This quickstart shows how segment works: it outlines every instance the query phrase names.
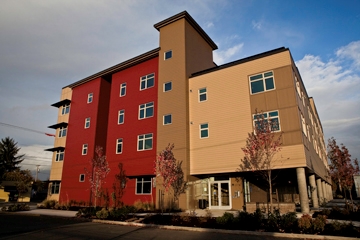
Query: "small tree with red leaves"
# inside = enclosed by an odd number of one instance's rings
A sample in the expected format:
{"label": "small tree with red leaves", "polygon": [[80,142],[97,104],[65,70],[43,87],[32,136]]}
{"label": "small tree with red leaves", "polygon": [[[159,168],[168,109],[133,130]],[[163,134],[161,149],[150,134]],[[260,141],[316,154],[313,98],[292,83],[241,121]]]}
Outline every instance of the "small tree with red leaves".
{"label": "small tree with red leaves", "polygon": [[95,157],[89,161],[92,167],[91,171],[86,168],[84,169],[88,177],[89,175],[89,179],[91,194],[94,199],[94,207],[96,208],[97,204],[97,200],[101,195],[102,184],[105,183],[105,179],[109,172],[110,172],[110,168],[108,167],[108,163],[106,159],[106,157],[103,153],[103,148],[99,146],[96,146],[95,151]]}
{"label": "small tree with red leaves", "polygon": [[174,201],[177,201],[181,193],[185,193],[187,187],[187,183],[184,178],[184,174],[181,166],[183,161],[177,161],[172,151],[174,147],[174,144],[169,144],[157,157],[155,163],[155,172],[156,176],[162,177],[164,188],[167,193],[171,187],[174,194]]}
{"label": "small tree with red leaves", "polygon": [[281,139],[282,133],[276,133],[279,129],[279,123],[277,119],[268,119],[264,113],[260,113],[256,112],[256,119],[254,128],[254,132],[249,133],[247,138],[245,147],[241,149],[244,153],[244,157],[241,161],[238,171],[252,171],[256,174],[260,176],[268,183],[268,187],[270,199],[270,212],[274,211],[273,210],[272,193],[272,186],[274,178],[272,175],[272,170],[279,164],[278,160],[274,158],[276,153],[281,152]]}
{"label": "small tree with red leaves", "polygon": [[342,144],[338,145],[334,137],[328,139],[328,157],[330,161],[329,170],[330,168],[330,175],[333,181],[339,186],[340,190],[343,189],[345,196],[346,200],[346,190],[349,191],[350,195],[351,202],[353,203],[352,195],[351,190],[354,184],[354,180],[353,176],[360,172],[358,160],[357,159],[351,160],[351,156],[347,148]]}

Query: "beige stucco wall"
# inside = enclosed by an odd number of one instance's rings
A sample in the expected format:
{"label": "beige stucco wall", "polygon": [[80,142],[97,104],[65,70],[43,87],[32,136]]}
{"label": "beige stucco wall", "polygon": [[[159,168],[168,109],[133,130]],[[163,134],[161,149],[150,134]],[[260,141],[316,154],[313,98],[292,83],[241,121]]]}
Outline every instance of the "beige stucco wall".
{"label": "beige stucco wall", "polygon": [[[175,144],[174,152],[176,159],[183,161],[182,165],[185,175],[186,180],[190,180],[189,171],[189,149],[188,134],[189,130],[188,105],[188,78],[193,72],[202,70],[214,66],[212,58],[212,49],[207,43],[192,27],[183,17],[182,19],[160,28],[160,41],[159,62],[158,85],[158,108],[157,117],[158,121],[157,128],[157,153],[161,152],[170,142]],[[166,114],[172,114],[172,124],[167,125],[163,125],[163,116]],[[163,92],[163,84],[170,81],[172,82],[172,90],[167,92]],[[186,208],[186,198],[185,194],[180,197],[180,207]],[[170,50],[172,51],[172,58],[164,61],[164,53]],[[162,186],[157,186],[157,195],[159,190]]]}
{"label": "beige stucco wall", "polygon": [[[276,86],[280,92],[275,91],[269,92],[275,100],[271,100],[271,96],[265,96],[258,93],[253,102],[257,101],[261,102],[268,101],[266,105],[260,107],[263,111],[280,109],[280,123],[282,127],[290,130],[288,134],[284,140],[292,144],[285,144],[282,149],[281,153],[276,156],[278,163],[276,163],[276,168],[284,168],[296,166],[305,166],[305,159],[304,150],[299,132],[299,121],[287,121],[291,116],[296,115],[295,96],[289,89],[293,89],[293,85],[287,82],[280,81],[281,78],[291,73],[290,69],[291,60],[289,52],[285,51],[274,55],[236,65],[206,74],[191,78],[189,82],[190,134],[190,157],[191,161],[190,170],[190,174],[207,174],[233,172],[238,168],[240,160],[243,156],[242,148],[245,144],[248,133],[252,131],[252,113],[256,104],[251,102],[250,92],[248,79],[249,75],[274,70],[275,78],[279,76],[279,83],[275,82]],[[209,123],[209,138],[200,139],[200,124]],[[207,101],[203,102],[199,102],[198,97],[198,89],[207,87]],[[292,100],[290,104],[286,102],[287,98]]]}

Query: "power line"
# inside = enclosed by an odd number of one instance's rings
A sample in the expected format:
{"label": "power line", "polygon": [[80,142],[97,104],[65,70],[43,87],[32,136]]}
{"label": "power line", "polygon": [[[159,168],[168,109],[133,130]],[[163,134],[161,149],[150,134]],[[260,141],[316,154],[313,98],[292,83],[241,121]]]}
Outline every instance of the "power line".
{"label": "power line", "polygon": [[17,129],[31,132],[42,134],[44,134],[48,136],[54,136],[55,138],[55,135],[53,134],[48,134],[50,133],[43,132],[36,130],[23,127],[13,125],[5,123],[0,122],[0,125]]}

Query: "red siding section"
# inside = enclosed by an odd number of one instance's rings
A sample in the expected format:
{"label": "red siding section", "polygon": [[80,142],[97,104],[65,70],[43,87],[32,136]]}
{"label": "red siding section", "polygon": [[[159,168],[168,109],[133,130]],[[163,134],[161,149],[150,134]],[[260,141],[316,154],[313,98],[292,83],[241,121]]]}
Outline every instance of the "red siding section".
{"label": "red siding section", "polygon": [[[90,186],[87,175],[84,182],[79,182],[79,175],[85,173],[84,167],[91,169],[90,161],[93,157],[95,146],[99,145],[104,148],[110,168],[110,172],[103,184],[103,190],[111,194],[115,176],[119,172],[118,164],[123,162],[123,167],[129,177],[125,190],[125,194],[122,200],[125,204],[131,205],[137,200],[155,203],[155,188],[152,188],[152,194],[136,194],[136,177],[154,177],[154,161],[156,157],[157,109],[157,96],[158,58],[154,58],[116,73],[108,77],[96,79],[73,88],[66,146],[60,194],[60,202],[64,203],[71,200],[90,202]],[[153,133],[152,149],[138,152],[138,135]],[[139,119],[139,105],[154,102],[153,116],[145,119]],[[154,86],[144,90],[140,90],[140,78],[151,73],[155,74]],[[121,154],[116,154],[116,143],[118,138],[123,138],[123,150]],[[118,110],[125,110],[124,124],[118,124]],[[126,82],[126,95],[120,98],[120,85]],[[88,144],[88,155],[82,155],[82,144]],[[90,128],[84,129],[86,117],[91,117]],[[93,103],[87,103],[88,93],[93,93]]]}

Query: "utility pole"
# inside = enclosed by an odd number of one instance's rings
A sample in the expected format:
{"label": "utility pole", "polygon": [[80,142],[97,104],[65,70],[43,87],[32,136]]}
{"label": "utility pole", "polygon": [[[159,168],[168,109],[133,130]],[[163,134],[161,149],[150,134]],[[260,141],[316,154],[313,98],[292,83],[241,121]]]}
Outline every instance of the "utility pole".
{"label": "utility pole", "polygon": [[39,166],[41,165],[36,165],[37,169],[36,167],[36,176],[35,181],[39,180],[38,179],[38,172],[40,171]]}

